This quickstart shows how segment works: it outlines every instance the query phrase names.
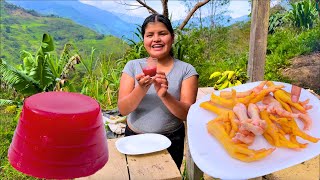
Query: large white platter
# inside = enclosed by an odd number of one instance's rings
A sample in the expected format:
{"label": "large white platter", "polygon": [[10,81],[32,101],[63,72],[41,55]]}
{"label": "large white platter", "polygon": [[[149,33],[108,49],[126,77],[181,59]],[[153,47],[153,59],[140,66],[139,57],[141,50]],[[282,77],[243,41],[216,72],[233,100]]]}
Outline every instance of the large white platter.
{"label": "large white platter", "polygon": [[[199,107],[200,103],[211,99],[209,94],[198,100],[195,104],[191,106],[187,119],[188,131],[188,139],[191,156],[198,167],[205,173],[215,178],[228,179],[245,179],[257,177],[272,173],[279,170],[301,163],[314,157],[320,154],[320,142],[316,143],[309,142],[308,147],[299,151],[283,148],[278,148],[270,155],[259,161],[247,163],[231,158],[217,140],[207,132],[206,126],[208,121],[212,120],[217,116],[212,112],[208,111]],[[308,112],[313,121],[313,124],[310,130],[305,133],[320,138],[320,101],[315,96],[303,88],[301,92],[300,100],[310,99],[310,104],[314,106]],[[254,149],[267,148],[272,147],[262,136],[257,136],[253,145],[249,148]],[[234,87],[233,88],[238,91],[246,91],[256,86],[261,82],[253,82]],[[286,83],[274,82],[276,84],[283,84],[286,91],[290,92],[291,88],[291,85]],[[303,125],[298,119],[297,125],[302,129]],[[308,142],[298,137],[297,137],[299,142]],[[219,95],[219,90],[214,93]]]}
{"label": "large white platter", "polygon": [[160,151],[167,148],[171,145],[171,141],[166,136],[159,134],[149,133],[145,133],[147,134],[142,134],[129,136],[118,139],[115,144],[118,151],[124,154],[130,155],[134,155],[145,154]]}

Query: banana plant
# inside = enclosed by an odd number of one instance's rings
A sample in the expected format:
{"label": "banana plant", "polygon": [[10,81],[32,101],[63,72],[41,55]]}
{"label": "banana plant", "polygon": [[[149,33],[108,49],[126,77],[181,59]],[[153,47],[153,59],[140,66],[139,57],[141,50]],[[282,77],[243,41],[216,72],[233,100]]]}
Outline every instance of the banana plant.
{"label": "banana plant", "polygon": [[[22,51],[21,56],[23,62],[21,66],[15,67],[11,66],[1,59],[0,60],[0,76],[2,77],[2,81],[10,86],[20,93],[22,97],[21,100],[22,102],[24,98],[40,92],[49,91],[53,91],[56,85],[58,79],[60,79],[63,72],[65,73],[66,69],[65,65],[76,60],[78,63],[80,57],[76,54],[69,59],[54,60],[55,57],[50,54],[54,49],[54,43],[52,37],[48,34],[43,34],[41,46],[34,56],[30,52]],[[21,104],[21,102],[12,102],[12,100],[0,99],[0,105],[17,104]]]}
{"label": "banana plant", "polygon": [[273,34],[275,32],[276,28],[281,27],[284,23],[285,15],[280,13],[274,13],[276,14],[272,14],[269,19],[268,35],[269,34]]}
{"label": "banana plant", "polygon": [[314,21],[315,21],[317,17],[317,13],[316,4],[313,0],[304,0],[299,2],[293,3],[291,3],[292,8],[289,12],[288,19],[291,21],[293,26],[300,28],[304,28],[309,29],[313,27]]}
{"label": "banana plant", "polygon": [[214,86],[213,86],[215,90],[221,90],[226,88],[235,86],[240,85],[247,81],[248,79],[248,77],[246,73],[241,69],[236,69],[235,71],[231,70],[229,70],[222,72],[217,71],[212,73],[209,78],[210,80],[211,78],[214,82]]}
{"label": "banana plant", "polygon": [[180,60],[184,61],[184,57],[186,54],[188,44],[187,43],[187,39],[183,33],[182,34],[181,30],[176,30],[176,39],[174,44],[173,47],[175,55],[173,56]]}

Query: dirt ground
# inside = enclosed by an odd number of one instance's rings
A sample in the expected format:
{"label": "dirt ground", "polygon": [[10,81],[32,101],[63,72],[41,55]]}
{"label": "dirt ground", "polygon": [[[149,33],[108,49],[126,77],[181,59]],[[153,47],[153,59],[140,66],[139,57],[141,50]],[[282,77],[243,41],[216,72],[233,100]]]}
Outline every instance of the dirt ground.
{"label": "dirt ground", "polygon": [[318,94],[320,94],[320,52],[315,52],[308,55],[305,55],[297,57],[291,59],[291,66],[283,70],[282,71],[282,75],[292,80],[293,80],[294,84],[295,84],[306,89],[310,89],[314,91]]}

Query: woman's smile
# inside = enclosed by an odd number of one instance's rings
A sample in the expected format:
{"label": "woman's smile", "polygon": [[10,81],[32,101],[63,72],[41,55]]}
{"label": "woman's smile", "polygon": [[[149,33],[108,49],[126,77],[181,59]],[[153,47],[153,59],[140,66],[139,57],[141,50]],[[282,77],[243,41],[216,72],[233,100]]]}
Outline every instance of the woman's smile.
{"label": "woman's smile", "polygon": [[155,44],[151,46],[153,47],[152,48],[156,51],[163,50],[161,49],[165,46],[161,44]]}
{"label": "woman's smile", "polygon": [[170,57],[170,52],[172,45],[173,41],[173,37],[167,29],[165,25],[163,23],[157,22],[152,22],[147,25],[144,37],[144,46],[147,51],[150,55],[151,57],[155,57],[159,59],[165,59],[169,57]]}

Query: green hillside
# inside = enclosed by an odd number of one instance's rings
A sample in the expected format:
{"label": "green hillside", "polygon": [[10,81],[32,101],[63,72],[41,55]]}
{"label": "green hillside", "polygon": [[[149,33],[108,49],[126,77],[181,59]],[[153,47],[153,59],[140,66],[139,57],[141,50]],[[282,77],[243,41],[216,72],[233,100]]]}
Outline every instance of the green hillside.
{"label": "green hillside", "polygon": [[1,18],[0,20],[1,24],[1,35],[0,33],[1,45],[0,58],[1,58],[10,63],[20,63],[20,50],[26,50],[30,52],[35,52],[41,43],[39,41],[44,33],[48,33],[54,37],[56,53],[60,53],[66,43],[71,43],[77,47],[79,51],[83,53],[85,52],[89,53],[92,47],[96,49],[96,53],[108,54],[112,53],[117,56],[123,55],[124,50],[129,46],[122,40],[113,36],[106,36],[97,33],[87,28],[77,24],[70,20],[52,16],[44,16],[39,14],[34,11],[29,11],[8,3],[1,1],[1,8],[0,6]]}

